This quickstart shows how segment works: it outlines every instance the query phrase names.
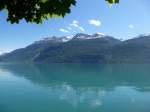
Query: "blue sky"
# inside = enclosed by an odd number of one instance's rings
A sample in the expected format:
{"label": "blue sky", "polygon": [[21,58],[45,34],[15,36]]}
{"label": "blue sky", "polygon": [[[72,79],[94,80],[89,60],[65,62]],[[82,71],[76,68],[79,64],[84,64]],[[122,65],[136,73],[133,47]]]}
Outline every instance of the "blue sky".
{"label": "blue sky", "polygon": [[21,21],[20,24],[13,24],[13,25],[7,22],[6,21],[7,15],[4,11],[0,12],[0,51],[8,51],[24,47],[28,45],[37,40],[39,40],[45,37],[49,37],[55,35],[55,36],[70,35],[81,32],[86,33],[92,34],[93,33],[99,32],[116,37],[116,38],[127,39],[132,38],[140,34],[150,34],[150,0],[120,0],[120,4],[118,5],[114,5],[111,7],[104,1],[106,0],[77,0],[77,3],[75,7],[72,7],[72,11],[71,14],[66,15],[65,18],[57,19],[51,19],[47,21],[44,21],[43,24],[39,24],[41,25],[26,23],[25,21]]}

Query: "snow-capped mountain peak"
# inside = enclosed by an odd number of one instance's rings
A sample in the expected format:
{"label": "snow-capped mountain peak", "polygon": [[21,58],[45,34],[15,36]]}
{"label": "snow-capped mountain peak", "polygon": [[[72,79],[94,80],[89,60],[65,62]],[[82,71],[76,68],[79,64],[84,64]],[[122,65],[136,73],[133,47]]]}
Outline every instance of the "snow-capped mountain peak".
{"label": "snow-capped mountain peak", "polygon": [[78,33],[72,38],[77,39],[86,39],[90,37],[91,35],[86,34],[82,33]]}
{"label": "snow-capped mountain peak", "polygon": [[73,37],[73,35],[70,35],[70,36],[56,37],[57,36],[47,37],[42,39],[38,41],[33,42],[36,44],[46,43],[50,42],[57,43],[62,42],[66,42],[72,39]]}
{"label": "snow-capped mountain peak", "polygon": [[93,34],[93,35],[101,37],[106,36],[105,34],[101,33],[98,32],[98,33]]}
{"label": "snow-capped mountain peak", "polygon": [[102,33],[94,33],[96,34],[90,35],[94,38],[99,38],[107,36],[106,35]]}
{"label": "snow-capped mountain peak", "polygon": [[73,37],[73,35],[68,36],[60,37],[62,38],[62,42],[66,42],[72,39]]}
{"label": "snow-capped mountain peak", "polygon": [[78,33],[75,35],[66,36],[58,37],[55,36],[43,38],[42,40],[34,42],[37,44],[48,43],[50,42],[55,43],[67,42],[73,39],[80,39],[78,40],[82,39],[81,40],[89,39],[93,39],[105,37],[106,35],[102,33],[88,34],[80,33]]}
{"label": "snow-capped mountain peak", "polygon": [[90,34],[77,33],[79,34],[77,34],[72,38],[77,39],[93,39],[98,38],[105,37],[105,34],[101,33],[97,33],[89,35]]}

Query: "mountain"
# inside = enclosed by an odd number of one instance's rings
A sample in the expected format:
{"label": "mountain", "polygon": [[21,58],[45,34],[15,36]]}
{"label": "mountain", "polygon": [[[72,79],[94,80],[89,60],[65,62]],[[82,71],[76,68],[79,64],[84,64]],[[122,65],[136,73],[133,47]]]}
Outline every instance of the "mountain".
{"label": "mountain", "polygon": [[58,63],[63,62],[76,63],[80,62],[84,63],[85,62],[94,63],[96,62],[103,63],[107,61],[104,56],[108,56],[109,55],[111,50],[110,49],[116,44],[120,43],[120,41],[112,37],[106,36],[102,38],[92,38],[85,34],[76,34],[71,40],[65,43],[63,43],[59,45],[52,48],[51,46],[48,48],[42,51],[34,60],[36,62],[60,62]]}
{"label": "mountain", "polygon": [[148,35],[141,35],[135,38],[129,40],[123,41],[121,41],[111,36],[105,35],[100,33],[90,34],[92,35],[87,34],[79,33],[73,36],[56,37],[44,38],[43,40],[37,41],[30,45],[24,48],[18,49],[12,52],[6,54],[2,56],[0,56],[0,60],[4,62],[31,62],[40,63],[44,62],[51,63],[150,63],[150,36]]}
{"label": "mountain", "polygon": [[114,47],[112,51],[112,61],[120,63],[150,63],[150,35],[141,35],[137,37],[129,40],[123,41],[122,43],[115,46]]}

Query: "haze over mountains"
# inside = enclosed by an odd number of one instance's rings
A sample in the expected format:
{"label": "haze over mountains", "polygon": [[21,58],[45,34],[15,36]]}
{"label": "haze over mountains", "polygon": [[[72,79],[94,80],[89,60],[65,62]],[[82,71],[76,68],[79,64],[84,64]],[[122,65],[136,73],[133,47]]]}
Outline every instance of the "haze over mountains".
{"label": "haze over mountains", "polygon": [[128,40],[122,41],[111,36],[105,35],[100,33],[96,33],[91,35],[87,34],[79,33],[73,36],[55,37],[55,36],[48,38],[44,38],[43,40],[37,41],[30,45],[24,48],[18,49],[4,55],[0,56],[0,60],[3,62],[31,62],[40,63],[44,62],[51,63],[150,63],[150,35],[140,35],[139,37]]}

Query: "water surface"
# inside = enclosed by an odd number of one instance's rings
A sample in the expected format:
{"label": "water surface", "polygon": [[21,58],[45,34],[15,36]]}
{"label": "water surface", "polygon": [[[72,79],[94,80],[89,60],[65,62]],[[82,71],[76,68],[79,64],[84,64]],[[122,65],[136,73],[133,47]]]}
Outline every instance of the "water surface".
{"label": "water surface", "polygon": [[110,65],[88,64],[42,64],[38,65],[28,64],[1,64],[0,67],[0,112],[150,112],[150,65],[144,64],[135,64],[137,65],[130,64]]}

